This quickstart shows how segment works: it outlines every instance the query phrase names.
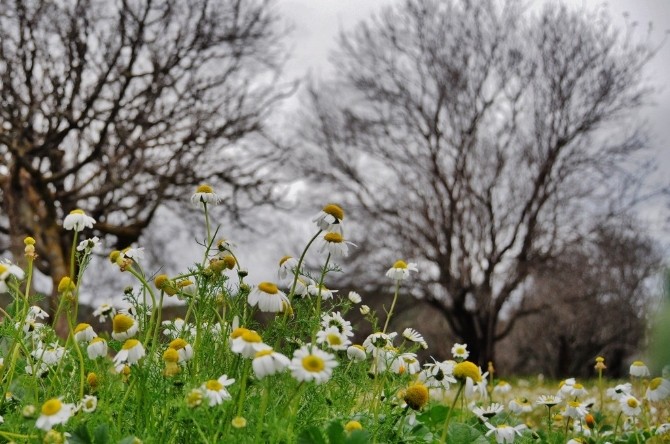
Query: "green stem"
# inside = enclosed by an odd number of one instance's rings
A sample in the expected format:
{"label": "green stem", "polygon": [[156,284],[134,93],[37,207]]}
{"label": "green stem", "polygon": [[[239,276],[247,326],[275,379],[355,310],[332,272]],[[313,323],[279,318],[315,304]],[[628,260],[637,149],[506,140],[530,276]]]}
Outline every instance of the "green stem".
{"label": "green stem", "polygon": [[387,317],[382,333],[385,333],[387,329],[392,315],[396,304],[399,292],[400,284],[400,280],[396,280],[396,284],[395,289],[394,296],[390,310],[387,315]]}
{"label": "green stem", "polygon": [[328,270],[327,269],[331,256],[331,254],[329,253],[323,267],[319,282],[318,283],[318,288],[316,306],[316,328],[313,332],[312,337],[312,344],[314,344],[316,339],[316,334],[319,329],[320,325],[321,304],[322,298],[322,288],[324,280]]}
{"label": "green stem", "polygon": [[266,377],[265,380],[263,390],[257,424],[254,442],[261,442],[261,433],[264,427],[264,420],[269,400],[269,391],[270,393],[269,384]]}
{"label": "green stem", "polygon": [[288,294],[289,301],[291,304],[295,293],[295,290],[300,273],[301,267],[304,260],[306,254],[308,250],[312,244],[322,232],[324,230],[319,230],[310,240],[303,251],[295,268],[294,277],[289,295]]}
{"label": "green stem", "polygon": [[458,399],[464,388],[465,382],[461,382],[459,386],[458,390],[452,403],[446,419],[444,425],[440,441],[442,443],[446,443],[446,439],[448,434],[448,427],[451,419],[452,413],[455,408],[456,403]]}

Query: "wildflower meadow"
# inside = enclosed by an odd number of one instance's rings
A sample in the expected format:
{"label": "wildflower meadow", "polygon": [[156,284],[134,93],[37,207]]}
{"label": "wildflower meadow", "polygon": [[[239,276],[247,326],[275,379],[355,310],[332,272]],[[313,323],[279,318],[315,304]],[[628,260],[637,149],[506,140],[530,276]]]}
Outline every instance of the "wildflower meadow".
{"label": "wildflower meadow", "polygon": [[[37,305],[42,296],[31,291],[36,241],[25,238],[26,269],[7,261],[0,263],[0,292],[10,292],[13,302],[0,309],[0,382],[3,394],[0,404],[0,442],[89,443],[389,443],[633,443],[670,441],[670,381],[667,374],[653,375],[640,360],[630,367],[630,381],[612,381],[607,378],[607,356],[595,358],[593,380],[547,381],[500,379],[492,362],[485,370],[469,360],[468,344],[452,344],[452,360],[419,362],[417,351],[430,348],[418,326],[397,332],[389,330],[398,298],[407,297],[402,286],[422,269],[400,257],[386,272],[394,303],[383,312],[377,314],[356,291],[345,295],[327,286],[334,274],[346,272],[346,258],[352,245],[347,239],[345,210],[329,203],[314,218],[314,233],[298,256],[278,258],[276,282],[255,282],[211,218],[209,210],[220,201],[213,189],[203,184],[190,199],[203,215],[206,238],[199,240],[203,259],[173,277],[143,268],[142,247],[110,252],[108,266],[133,276],[136,284],[123,290],[124,304],[103,304],[94,312],[108,327],[98,332],[78,317],[80,283],[97,271],[90,266],[93,252],[101,247],[98,238],[81,238],[97,222],[81,210],[73,211],[62,220],[63,228],[72,232],[71,275],[63,276],[58,287],[59,303],[56,313],[47,313]],[[359,343],[354,343],[355,332],[347,316],[354,310],[362,313],[374,332]],[[167,297],[177,297],[187,306],[184,319],[164,319],[162,309]],[[307,269],[304,256],[312,249],[323,259],[319,269]],[[56,334],[59,319],[66,319],[66,334]]]}

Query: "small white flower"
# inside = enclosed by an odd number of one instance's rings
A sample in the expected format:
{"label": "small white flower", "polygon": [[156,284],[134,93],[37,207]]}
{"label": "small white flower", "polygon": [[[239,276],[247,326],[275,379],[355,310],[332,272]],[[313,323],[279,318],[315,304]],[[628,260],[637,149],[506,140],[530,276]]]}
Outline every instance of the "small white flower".
{"label": "small white flower", "polygon": [[102,303],[93,313],[93,315],[98,317],[99,322],[104,322],[108,318],[112,319],[116,314],[116,310],[111,304],[107,303]]}
{"label": "small white flower", "polygon": [[146,355],[146,351],[138,339],[127,339],[124,343],[119,351],[114,358],[114,363],[117,368],[126,364],[131,365],[136,364],[140,359]]}
{"label": "small white flower", "polygon": [[326,344],[328,348],[336,351],[341,350],[346,350],[351,343],[347,336],[341,332],[339,330],[336,326],[332,326],[322,330],[318,331],[316,336],[316,340],[317,344]]}
{"label": "small white flower", "polygon": [[230,344],[231,349],[234,353],[239,354],[248,359],[253,359],[258,351],[270,349],[271,347],[263,343],[260,335],[255,331],[241,327],[236,329],[231,333]]}
{"label": "small white flower", "polygon": [[623,413],[629,416],[637,417],[641,412],[641,403],[634,396],[630,395],[625,395],[619,399],[619,404]]}
{"label": "small white flower", "polygon": [[97,406],[97,397],[95,396],[89,395],[85,395],[83,399],[80,402],[79,407],[83,412],[88,413],[92,413],[96,410]]}
{"label": "small white flower", "polygon": [[571,418],[576,419],[580,419],[580,420],[584,418],[588,412],[588,410],[584,404],[584,403],[577,401],[569,401],[566,406],[564,415]]}
{"label": "small white flower", "polygon": [[90,360],[94,360],[99,357],[103,357],[107,356],[108,350],[107,342],[103,338],[97,337],[93,338],[87,347],[87,354]]}
{"label": "small white flower", "polygon": [[348,300],[354,304],[358,304],[362,302],[362,300],[361,295],[354,291],[350,291],[348,295]]}
{"label": "small white flower", "polygon": [[330,379],[333,370],[338,364],[333,355],[321,350],[310,344],[308,344],[295,351],[289,367],[294,378],[300,382],[307,381],[315,381],[318,385]]}
{"label": "small white flower", "polygon": [[381,332],[377,332],[368,336],[364,341],[362,345],[368,353],[372,353],[374,357],[379,351],[384,349],[388,347],[392,347],[392,342],[396,335],[396,333],[392,333],[388,334]]}
{"label": "small white flower", "polygon": [[229,379],[225,374],[215,380],[210,380],[204,383],[201,387],[204,392],[204,395],[208,400],[209,407],[221,404],[224,401],[232,399],[232,397],[229,393],[226,388],[234,383],[236,379]]}
{"label": "small white flower", "polygon": [[412,342],[420,344],[422,348],[427,349],[427,344],[424,338],[419,332],[412,328],[407,328],[403,331],[402,335],[404,338]]}
{"label": "small white flower", "polygon": [[647,366],[641,361],[636,361],[631,364],[630,369],[630,375],[634,377],[648,377],[650,376],[650,372]]}
{"label": "small white flower", "polygon": [[19,267],[10,263],[10,262],[5,259],[3,262],[0,262],[0,293],[4,293],[8,291],[7,280],[10,276],[14,276],[18,280],[22,280],[25,276],[24,271]]}
{"label": "small white flower", "polygon": [[27,366],[26,364],[25,370],[26,374],[33,375],[40,377],[41,377],[46,374],[49,370],[49,366],[45,363],[44,362],[40,362],[38,368],[34,369],[32,365],[28,364]]}
{"label": "small white flower", "polygon": [[298,265],[298,260],[290,256],[285,256],[280,260],[279,265],[278,276],[280,280],[293,279],[295,275],[295,270]]}
{"label": "small white flower", "polygon": [[76,249],[78,251],[83,251],[87,252],[96,251],[100,249],[101,242],[99,238],[96,236],[91,238],[81,241],[78,245]]}
{"label": "small white flower", "polygon": [[335,232],[327,232],[321,239],[319,248],[319,252],[323,252],[325,251],[335,258],[343,258],[348,256],[348,245],[357,246],[351,242],[345,240],[341,233]]}
{"label": "small white flower", "polygon": [[337,327],[338,331],[348,337],[354,336],[353,328],[350,321],[344,319],[338,310],[337,312],[328,313],[324,313],[321,317],[321,325],[325,330],[329,327]]}
{"label": "small white flower", "polygon": [[267,349],[257,352],[252,362],[252,367],[257,378],[261,379],[267,376],[275,374],[282,371],[289,366],[290,362],[289,358],[282,354],[274,351],[271,347]]}
{"label": "small white flower", "polygon": [[391,371],[397,374],[410,374],[410,375],[418,373],[421,369],[421,365],[417,359],[415,353],[402,353],[402,354],[395,356],[390,365]]}
{"label": "small white flower", "polygon": [[537,400],[536,403],[542,405],[544,405],[550,408],[561,403],[563,400],[560,396],[550,395],[540,395]]}
{"label": "small white flower", "polygon": [[656,430],[655,433],[657,435],[663,435],[670,432],[670,423],[664,423],[660,425],[659,425]]}
{"label": "small white flower", "polygon": [[370,307],[367,305],[361,305],[361,307],[359,309],[360,313],[364,316],[368,315],[370,312]]}
{"label": "small white flower", "polygon": [[212,204],[214,205],[219,203],[221,199],[219,197],[213,190],[211,186],[204,184],[198,187],[195,192],[191,197],[191,201],[194,205],[205,204]]}
{"label": "small white flower", "polygon": [[504,409],[503,405],[496,403],[492,403],[486,407],[477,406],[471,410],[472,412],[483,421],[485,422],[489,419],[498,414],[502,412]]}
{"label": "small white flower", "polygon": [[647,388],[645,396],[647,400],[654,402],[655,401],[662,401],[670,396],[670,382],[666,379],[658,377],[651,380]]}
{"label": "small white flower", "polygon": [[440,362],[436,361],[433,357],[433,363],[428,363],[424,364],[424,368],[419,375],[419,379],[424,382],[425,385],[431,389],[448,390],[451,384],[455,384],[457,381],[453,374],[453,370],[456,363],[455,361],[448,360]]}
{"label": "small white flower", "polygon": [[357,362],[361,362],[367,359],[367,355],[364,347],[355,343],[347,348],[347,355],[350,360]]}
{"label": "small white flower", "polygon": [[579,383],[574,383],[571,387],[568,393],[572,397],[582,397],[588,394],[588,392],[583,385]]}
{"label": "small white flower", "polygon": [[177,319],[164,321],[160,324],[164,326],[163,334],[168,337],[172,339],[183,336],[195,336],[196,332],[196,327],[192,324],[186,324],[183,319],[179,318],[175,318]]}
{"label": "small white flower", "polygon": [[339,290],[330,290],[323,284],[320,286],[316,284],[312,284],[308,286],[308,293],[313,296],[317,296],[320,294],[322,300],[332,299],[334,294]]}
{"label": "small white flower", "polygon": [[41,414],[36,423],[36,427],[44,431],[51,430],[56,424],[65,424],[74,413],[75,409],[75,404],[64,403],[58,398],[52,398],[44,403],[41,408]]}
{"label": "small white flower", "polygon": [[515,414],[527,413],[532,411],[532,405],[528,399],[523,397],[518,397],[511,400],[508,404],[509,410]]}
{"label": "small white flower", "polygon": [[266,282],[261,282],[248,296],[248,304],[253,307],[257,305],[261,312],[271,312],[276,313],[283,312],[290,307],[290,303],[288,297],[282,292],[278,288],[274,283]]}
{"label": "small white flower", "polygon": [[494,387],[493,390],[494,393],[503,394],[505,394],[510,392],[512,387],[511,386],[508,382],[503,380],[499,380]]}
{"label": "small white flower", "polygon": [[487,422],[484,423],[489,430],[486,434],[487,437],[493,434],[495,438],[497,443],[502,444],[506,444],[515,442],[516,435],[521,436],[521,431],[527,428],[522,424],[513,427],[505,424],[501,424],[494,426]]}
{"label": "small white flower", "polygon": [[44,319],[49,318],[49,314],[38,306],[31,306],[28,312],[27,319],[37,320],[38,319]]}
{"label": "small white flower", "polygon": [[185,362],[193,358],[194,352],[192,346],[183,339],[181,338],[176,338],[169,343],[169,347],[175,349],[178,353],[179,359],[179,363]]}
{"label": "small white flower", "polygon": [[344,217],[344,212],[341,207],[335,204],[327,204],[312,220],[320,230],[331,232],[341,233],[343,232],[342,225],[342,221]]}
{"label": "small white flower", "polygon": [[113,324],[112,337],[116,340],[120,341],[128,339],[133,337],[138,331],[139,327],[138,323],[134,317],[123,313],[119,313],[114,316],[113,320]]}
{"label": "small white flower", "polygon": [[85,214],[83,210],[79,209],[75,209],[70,212],[64,219],[63,224],[63,228],[67,230],[81,231],[85,228],[92,228],[95,223],[96,223],[95,219]]}
{"label": "small white flower", "polygon": [[455,359],[461,360],[465,360],[467,359],[469,355],[469,351],[467,350],[467,346],[468,345],[464,344],[455,343],[452,347],[451,351],[452,355]]}
{"label": "small white flower", "polygon": [[632,383],[623,383],[625,384],[620,384],[612,388],[608,388],[606,391],[607,396],[611,399],[617,401],[622,397],[628,395],[632,393]]}
{"label": "small white flower", "polygon": [[145,255],[143,246],[139,248],[127,248],[120,253],[126,258],[131,259],[135,262],[138,262],[144,259]]}
{"label": "small white flower", "polygon": [[406,279],[410,276],[410,271],[418,272],[417,264],[413,263],[407,263],[401,260],[397,260],[394,264],[386,273],[386,276],[396,281],[401,281]]}
{"label": "small white flower", "polygon": [[84,323],[80,323],[75,327],[74,332],[74,339],[79,343],[89,341],[98,336],[97,335],[90,324]]}
{"label": "small white flower", "polygon": [[65,353],[65,348],[60,346],[56,342],[45,348],[43,344],[31,352],[32,356],[48,365],[53,365],[59,363],[63,357]]}

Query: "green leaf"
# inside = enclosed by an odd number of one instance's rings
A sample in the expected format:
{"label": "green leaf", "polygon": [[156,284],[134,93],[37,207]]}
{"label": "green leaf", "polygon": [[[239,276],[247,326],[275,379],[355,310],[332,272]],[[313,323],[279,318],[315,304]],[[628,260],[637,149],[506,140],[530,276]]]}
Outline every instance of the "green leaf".
{"label": "green leaf", "polygon": [[92,440],[86,424],[82,423],[73,431],[67,441],[72,444],[92,444]]}
{"label": "green leaf", "polygon": [[107,424],[101,424],[94,430],[94,444],[109,444],[110,441],[109,436],[109,428]]}
{"label": "green leaf", "polygon": [[118,444],[133,444],[136,438],[137,437],[130,435],[132,436],[128,436],[122,439]]}
{"label": "green leaf", "polygon": [[345,434],[343,426],[341,425],[339,421],[334,421],[329,424],[327,429],[327,433],[328,439],[330,444],[343,444],[345,441]]}
{"label": "green leaf", "polygon": [[430,427],[435,427],[444,423],[449,411],[449,407],[442,405],[435,405],[418,415],[416,419]]}
{"label": "green leaf", "polygon": [[354,430],[346,437],[345,444],[368,444],[371,440],[370,433],[365,430]]}
{"label": "green leaf", "polygon": [[448,431],[447,442],[451,444],[487,444],[490,442],[484,436],[483,434],[471,426],[459,423],[450,424]]}
{"label": "green leaf", "polygon": [[327,444],[325,439],[320,429],[315,426],[313,426],[303,430],[298,437],[297,444]]}

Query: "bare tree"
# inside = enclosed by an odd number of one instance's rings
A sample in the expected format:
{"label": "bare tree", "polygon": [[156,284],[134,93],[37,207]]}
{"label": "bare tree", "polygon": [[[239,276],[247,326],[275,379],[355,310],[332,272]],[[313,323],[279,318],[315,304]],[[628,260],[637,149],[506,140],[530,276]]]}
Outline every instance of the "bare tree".
{"label": "bare tree", "polygon": [[366,224],[354,240],[369,246],[389,263],[400,257],[421,263],[420,283],[412,291],[438,308],[458,337],[469,345],[473,359],[483,365],[494,358],[494,345],[511,331],[516,321],[543,308],[524,302],[524,290],[533,272],[588,236],[601,220],[626,211],[635,198],[629,192],[640,179],[630,170],[628,161],[641,158],[646,139],[629,117],[644,103],[650,91],[644,83],[643,69],[655,52],[647,40],[638,43],[630,33],[614,28],[605,11],[576,11],[552,3],[536,14],[523,10],[517,1],[406,1],[341,36],[338,52],[334,56],[335,80],[314,85],[310,92],[311,115],[306,113],[304,130],[310,155],[301,158],[306,172],[341,191],[343,203]]}
{"label": "bare tree", "polygon": [[22,258],[22,238],[28,234],[37,240],[38,268],[55,281],[68,274],[71,236],[63,232],[60,222],[72,209],[81,208],[96,219],[95,233],[110,238],[120,249],[135,241],[152,219],[158,206],[176,199],[184,200],[202,182],[212,183],[219,191],[230,214],[255,202],[266,202],[271,198],[272,182],[264,172],[280,158],[280,151],[265,134],[265,122],[273,107],[293,89],[277,80],[286,54],[281,40],[285,32],[269,0],[81,0],[8,0],[0,3],[0,203],[3,210],[0,220],[0,251],[12,250],[15,258]]}

